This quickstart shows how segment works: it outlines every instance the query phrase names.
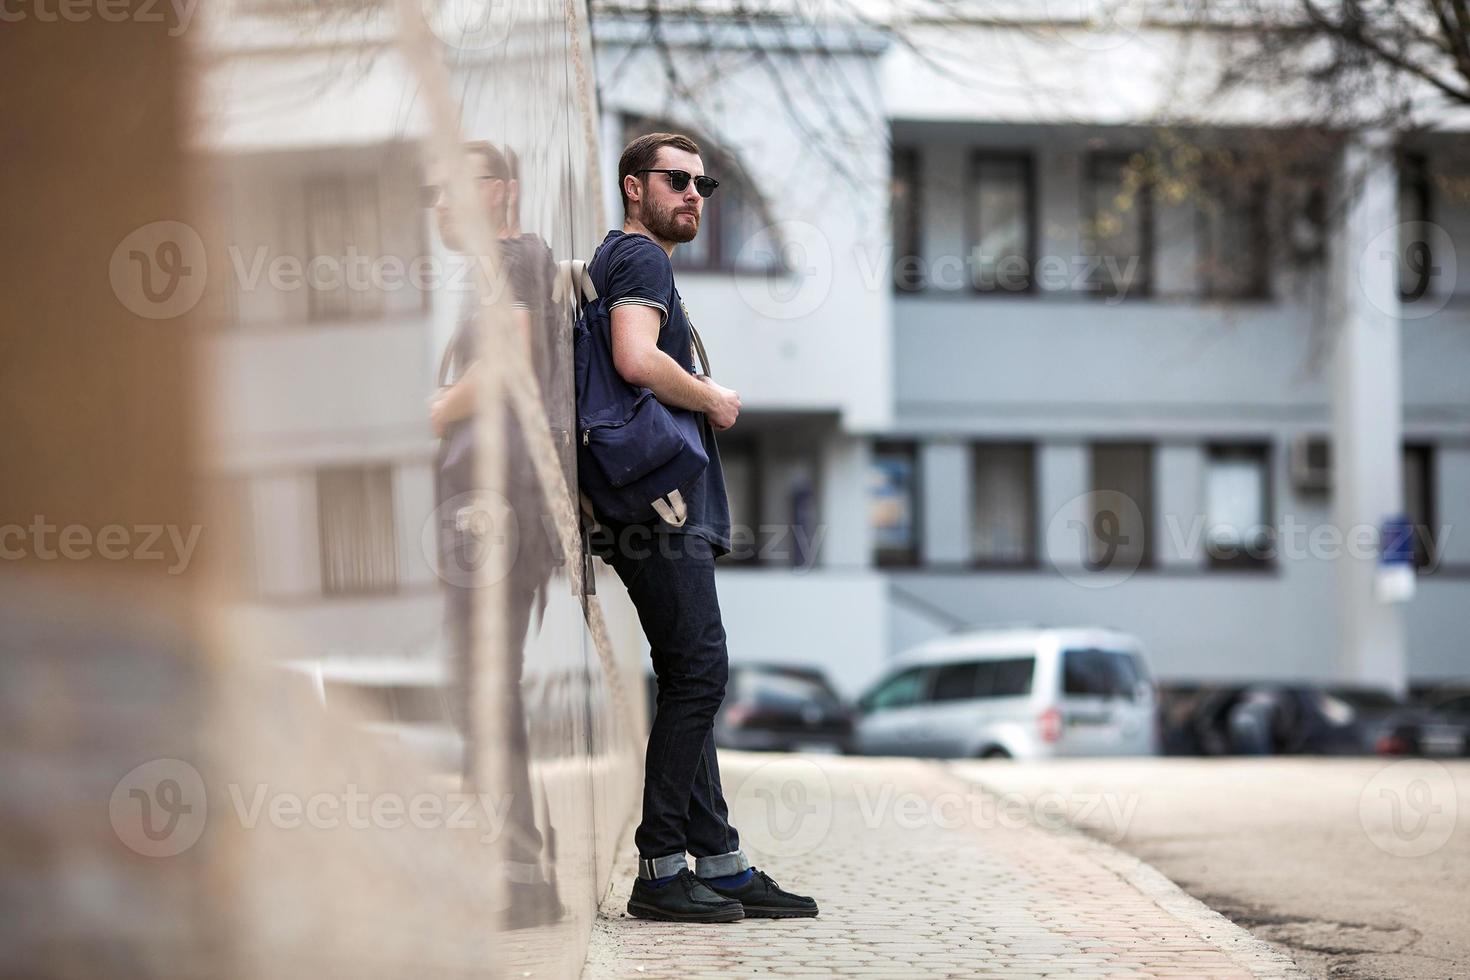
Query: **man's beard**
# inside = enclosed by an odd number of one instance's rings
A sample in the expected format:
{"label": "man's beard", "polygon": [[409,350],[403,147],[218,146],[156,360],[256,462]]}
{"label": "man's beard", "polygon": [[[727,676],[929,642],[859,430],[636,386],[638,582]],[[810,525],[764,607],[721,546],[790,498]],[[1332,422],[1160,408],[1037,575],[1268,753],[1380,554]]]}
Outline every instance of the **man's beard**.
{"label": "man's beard", "polygon": [[685,243],[694,239],[698,233],[699,215],[695,213],[693,222],[688,224],[683,222],[677,208],[661,209],[651,202],[647,214],[642,218],[645,225],[657,238],[678,243]]}

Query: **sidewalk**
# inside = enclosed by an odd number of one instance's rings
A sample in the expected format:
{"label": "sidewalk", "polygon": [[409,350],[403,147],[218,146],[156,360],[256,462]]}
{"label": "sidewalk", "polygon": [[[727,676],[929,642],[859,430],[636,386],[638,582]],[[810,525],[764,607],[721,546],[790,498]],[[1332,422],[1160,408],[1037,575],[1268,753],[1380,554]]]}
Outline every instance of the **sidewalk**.
{"label": "sidewalk", "polygon": [[721,766],[733,820],[754,863],[791,890],[816,897],[822,912],[818,919],[750,920],[725,925],[677,925],[632,919],[624,908],[636,865],[629,827],[611,886],[593,927],[584,977],[872,976],[1139,977],[1247,978],[1304,976],[1290,960],[1186,895],[1151,867],[1061,825],[1060,812],[1097,801],[1056,799],[1046,811],[983,791],[939,762],[721,752]]}

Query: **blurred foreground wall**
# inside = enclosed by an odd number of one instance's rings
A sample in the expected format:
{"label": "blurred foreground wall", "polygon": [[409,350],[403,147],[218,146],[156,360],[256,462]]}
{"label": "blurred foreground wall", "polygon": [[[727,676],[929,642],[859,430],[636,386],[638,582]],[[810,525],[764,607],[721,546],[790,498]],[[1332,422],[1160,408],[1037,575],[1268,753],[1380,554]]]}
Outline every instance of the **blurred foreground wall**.
{"label": "blurred foreground wall", "polygon": [[[581,5],[519,4],[511,22],[470,37],[435,18],[404,31],[391,5],[323,19],[242,3],[224,20],[120,16],[6,23],[0,73],[5,168],[0,359],[0,710],[5,768],[0,785],[0,959],[7,973],[31,976],[569,975],[577,972],[617,839],[635,803],[641,711],[637,627],[614,578],[590,598],[579,588],[581,555],[565,546],[569,307],[554,291],[558,261],[587,255],[601,232]],[[469,421],[483,412],[469,501],[498,492],[524,541],[507,561],[506,524],[479,527],[476,508],[441,498],[446,440],[428,405],[445,388],[445,348],[468,337],[473,360],[494,355],[537,375],[538,410],[512,412],[491,383],[473,385]],[[477,172],[485,157],[444,154],[472,139],[492,142],[511,171]],[[444,184],[459,243],[424,199],[424,183]],[[532,255],[546,274],[512,278]],[[393,278],[395,262],[431,275]]]}

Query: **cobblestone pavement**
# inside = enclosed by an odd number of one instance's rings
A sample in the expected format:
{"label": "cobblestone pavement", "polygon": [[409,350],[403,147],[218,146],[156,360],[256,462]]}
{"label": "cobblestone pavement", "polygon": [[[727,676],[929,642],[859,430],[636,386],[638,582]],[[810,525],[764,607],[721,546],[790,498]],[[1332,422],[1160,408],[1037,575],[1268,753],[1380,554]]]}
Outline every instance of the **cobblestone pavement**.
{"label": "cobblestone pavement", "polygon": [[1189,897],[1151,867],[1065,827],[1068,811],[1111,801],[1058,798],[1036,803],[991,794],[940,765],[923,760],[720,753],[732,818],[754,863],[791,890],[817,897],[822,913],[817,919],[753,920],[717,925],[665,924],[630,918],[624,908],[636,867],[630,829],[624,837],[612,883],[594,926],[583,977],[875,976],[1036,977],[1301,977],[1293,961]]}

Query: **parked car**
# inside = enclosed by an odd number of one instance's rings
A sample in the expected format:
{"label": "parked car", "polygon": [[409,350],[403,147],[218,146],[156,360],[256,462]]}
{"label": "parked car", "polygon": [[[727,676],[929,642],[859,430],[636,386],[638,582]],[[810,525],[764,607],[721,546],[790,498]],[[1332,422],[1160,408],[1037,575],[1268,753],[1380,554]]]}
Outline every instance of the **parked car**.
{"label": "parked car", "polygon": [[785,665],[740,663],[731,665],[725,700],[715,719],[714,738],[718,747],[766,751],[816,751],[846,754],[851,751],[853,727],[852,713],[819,670]]}
{"label": "parked car", "polygon": [[1375,749],[1382,755],[1470,756],[1470,695],[1462,695],[1434,701],[1407,711],[1393,719],[1386,732],[1379,739]]}
{"label": "parked car", "polygon": [[946,637],[901,654],[892,668],[859,700],[855,742],[862,753],[937,757],[1032,758],[1056,756],[1156,755],[1155,689],[1138,639],[1126,633],[1100,628],[980,630]]}
{"label": "parked car", "polygon": [[1329,687],[1300,683],[1267,682],[1209,689],[1196,700],[1194,713],[1188,722],[1190,740],[1199,755],[1258,754],[1371,754],[1380,750],[1380,744],[1398,724],[1413,717],[1406,702],[1387,691],[1362,687]]}

